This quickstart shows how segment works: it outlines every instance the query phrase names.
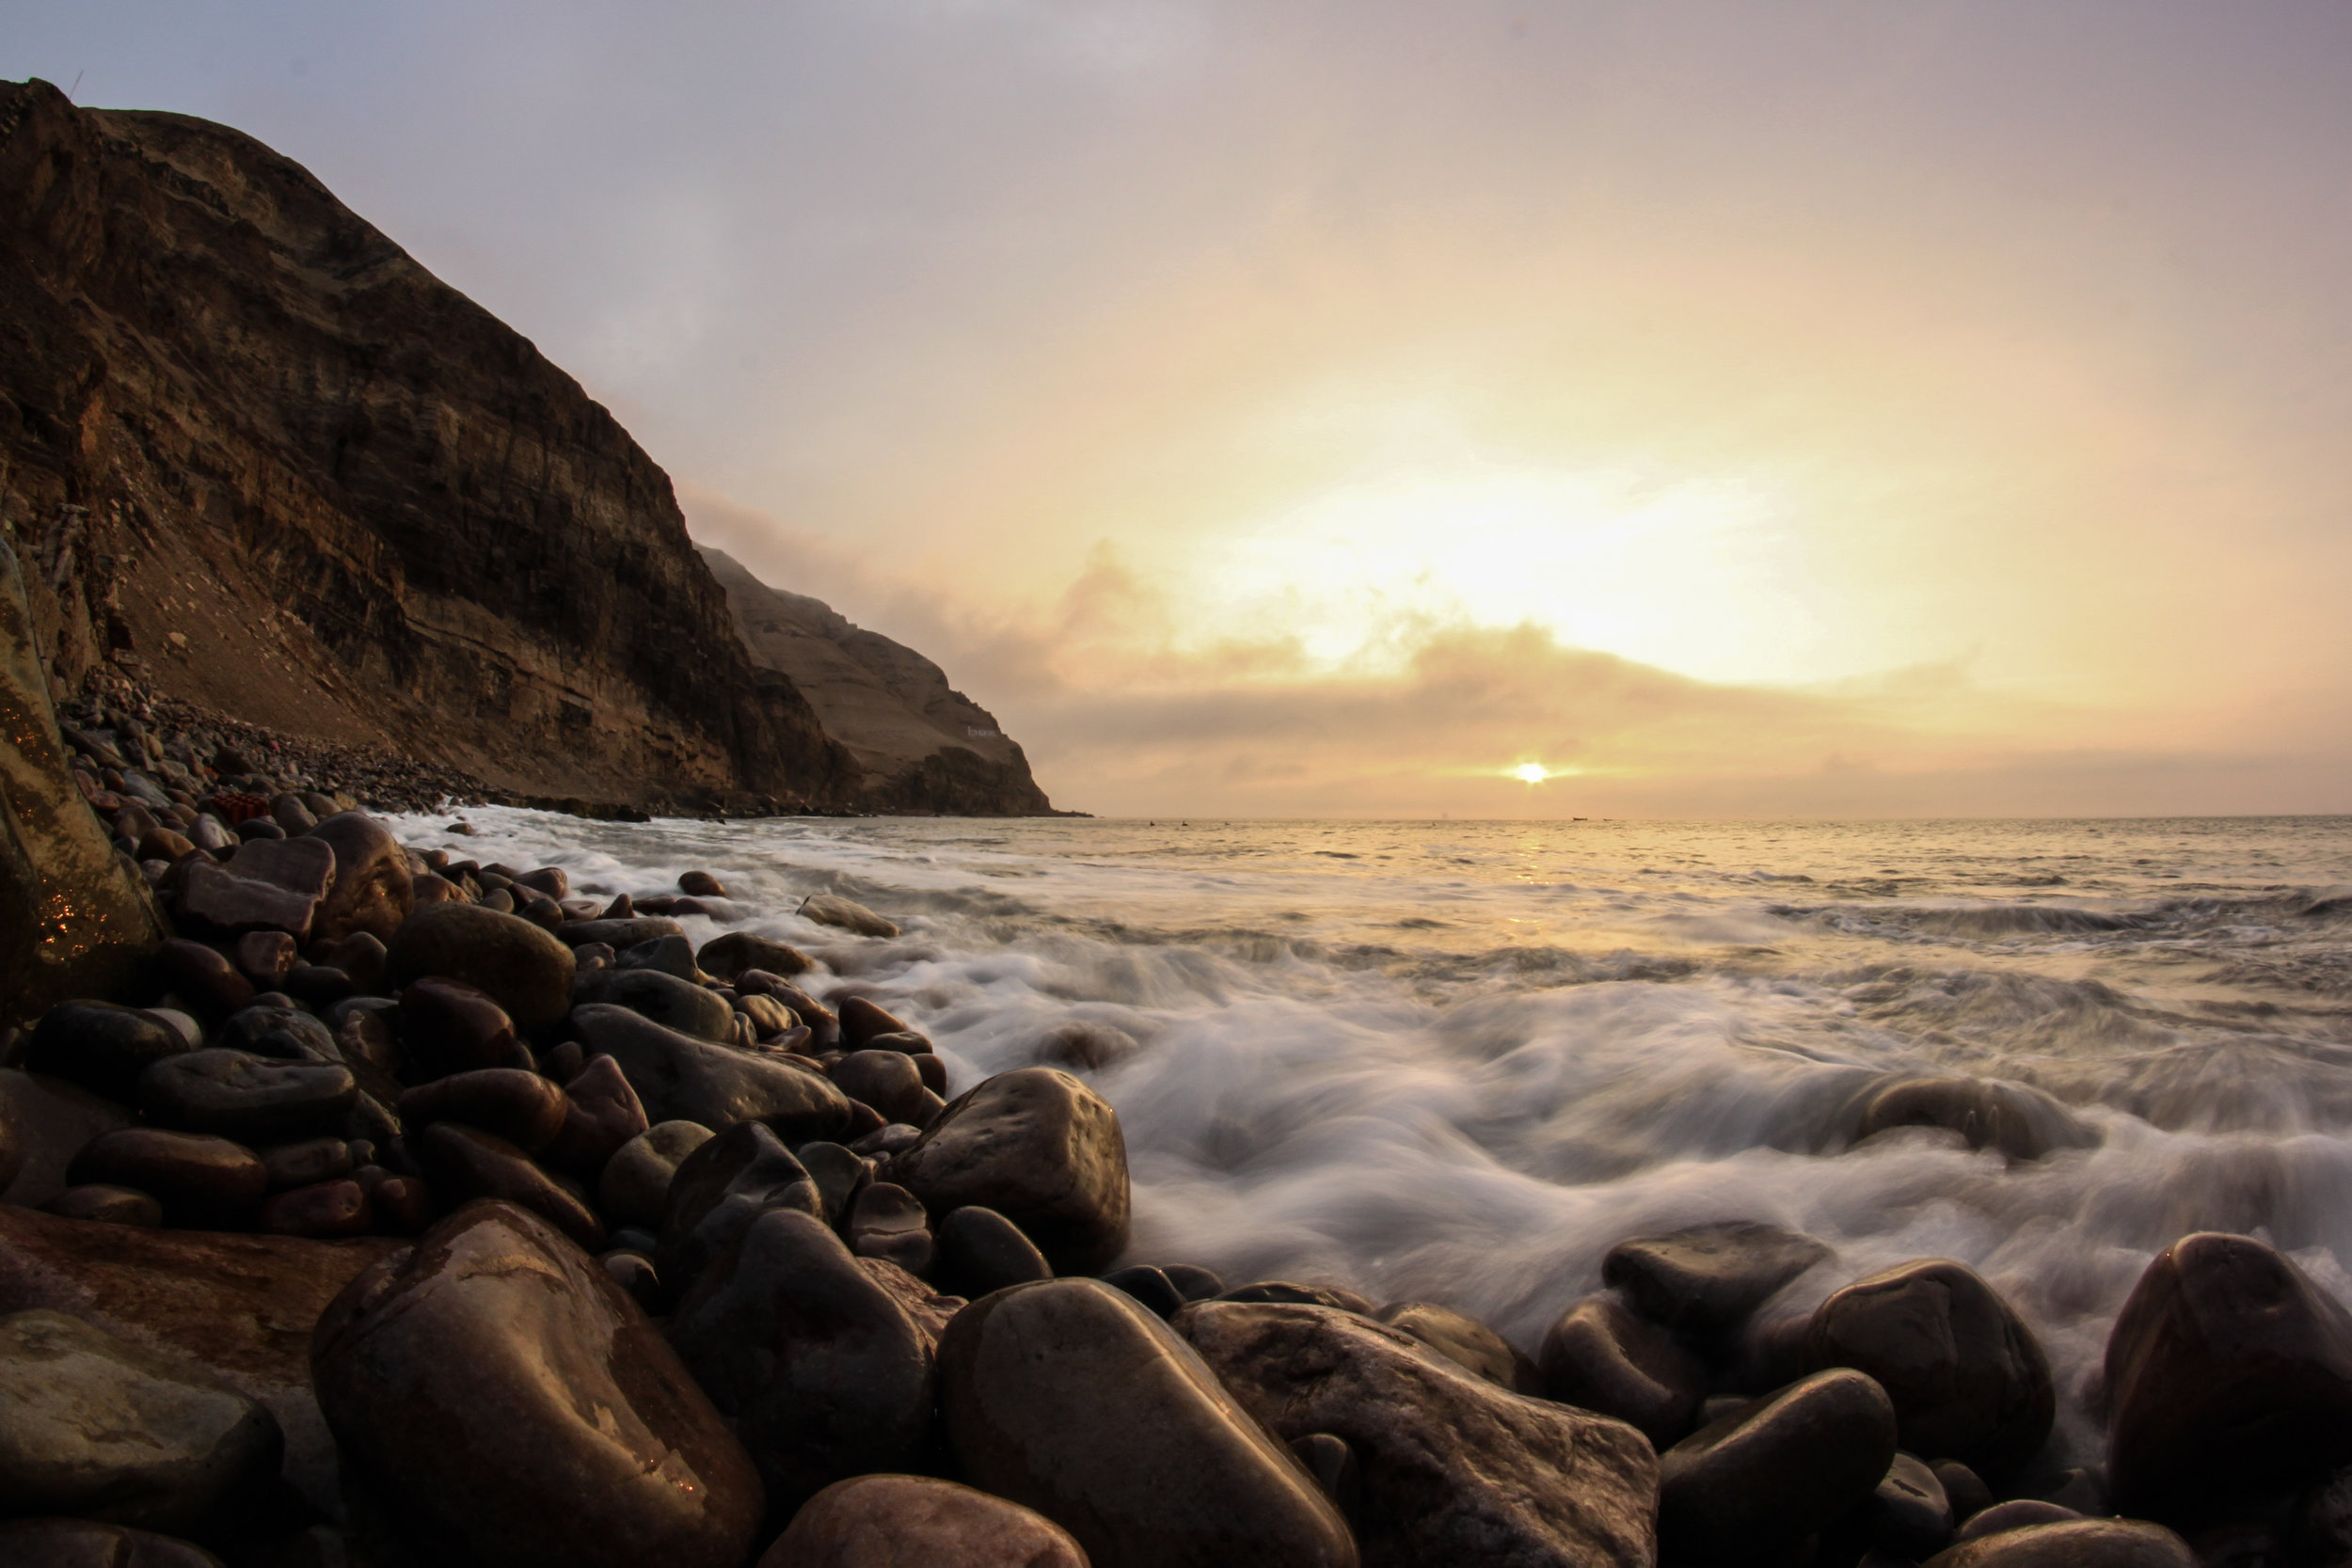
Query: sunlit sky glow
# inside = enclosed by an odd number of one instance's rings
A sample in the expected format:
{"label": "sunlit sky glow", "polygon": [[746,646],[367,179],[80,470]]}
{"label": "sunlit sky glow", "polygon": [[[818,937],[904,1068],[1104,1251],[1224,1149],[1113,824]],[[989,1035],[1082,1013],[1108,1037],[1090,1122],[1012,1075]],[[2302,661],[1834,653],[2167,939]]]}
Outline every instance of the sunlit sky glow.
{"label": "sunlit sky glow", "polygon": [[74,81],[82,103],[176,109],[234,123],[304,163],[434,270],[522,330],[607,402],[676,480],[697,536],[932,656],[1022,741],[1057,802],[1104,813],[1227,815],[2119,814],[2352,810],[2352,345],[2351,8],[2169,0],[1938,0],[1758,7],[1711,0],[1546,5],[1340,0],[817,0],[798,5],[0,4],[0,72]]}

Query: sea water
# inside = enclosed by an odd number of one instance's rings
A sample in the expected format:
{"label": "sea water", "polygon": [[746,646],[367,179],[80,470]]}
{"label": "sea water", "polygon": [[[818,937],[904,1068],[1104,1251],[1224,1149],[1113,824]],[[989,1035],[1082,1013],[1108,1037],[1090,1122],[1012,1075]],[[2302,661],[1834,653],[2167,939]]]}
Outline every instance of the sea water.
{"label": "sea water", "polygon": [[[853,986],[927,1033],[949,1065],[951,1094],[993,1073],[1041,1062],[1081,1072],[1120,1112],[1136,1188],[1133,1260],[1204,1263],[1233,1282],[1276,1277],[1339,1283],[1377,1300],[1429,1299],[1482,1317],[1533,1353],[1552,1318],[1597,1284],[1601,1256],[1619,1238],[1714,1220],[1769,1220],[1821,1238],[1836,1254],[1770,1304],[1770,1316],[1798,1314],[1854,1278],[1916,1257],[1957,1258],[1988,1277],[2037,1330],[2058,1376],[2062,1433],[2094,1457],[2099,1362],[2111,1320],[2152,1255],[2191,1230],[2261,1235],[2349,1302],[2352,1255],[2352,818],[1824,823],[817,820],[612,825],[492,808],[464,813],[475,834],[449,836],[443,816],[400,821],[406,841],[520,866],[558,863],[590,894],[672,892],[679,871],[708,868],[728,886],[730,927],[776,935],[818,961],[812,991]],[[1837,1132],[1839,1108],[1887,1074],[1972,1075],[2037,1085],[2070,1104],[2098,1145],[2015,1162],[1935,1129],[1905,1129],[1854,1145]],[[815,892],[845,894],[898,923],[898,940],[858,939],[795,914]],[[723,927],[689,917],[697,944]]]}

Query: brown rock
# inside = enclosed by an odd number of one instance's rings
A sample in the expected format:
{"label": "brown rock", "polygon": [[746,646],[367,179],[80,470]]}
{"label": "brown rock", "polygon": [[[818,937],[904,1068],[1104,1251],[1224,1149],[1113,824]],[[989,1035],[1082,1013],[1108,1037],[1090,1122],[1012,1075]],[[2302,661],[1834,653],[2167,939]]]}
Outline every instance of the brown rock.
{"label": "brown rock", "polygon": [[1535,1364],[1490,1326],[1454,1309],[1425,1302],[1399,1302],[1380,1308],[1377,1320],[1415,1338],[1500,1387],[1518,1393],[1540,1395],[1544,1392],[1541,1374]]}
{"label": "brown rock", "polygon": [[1407,1335],[1348,1312],[1301,1305],[1201,1302],[1180,1310],[1174,1323],[1240,1405],[1288,1442],[1323,1433],[1343,1439],[1361,1470],[1361,1500],[1356,1531],[1367,1564],[1440,1565],[1471,1562],[1647,1565],[1655,1560],[1652,1509],[1659,1471],[1647,1443],[1624,1424],[1502,1391]]}
{"label": "brown rock", "polygon": [[728,932],[705,944],[696,955],[696,961],[702,970],[722,979],[733,980],[749,969],[782,976],[803,973],[811,967],[811,960],[787,943],[750,932]]}
{"label": "brown rock", "polygon": [[175,938],[162,943],[157,952],[157,963],[167,986],[208,1018],[218,1019],[250,1005],[256,989],[217,949],[186,939]]}
{"label": "brown rock", "polygon": [[237,1050],[206,1049],[167,1058],[151,1065],[137,1083],[136,1102],[151,1123],[188,1132],[212,1132],[250,1144],[277,1142],[326,1132],[339,1125],[358,1101],[358,1090],[352,1069],[339,1063],[274,1059]]}
{"label": "brown rock", "polygon": [[822,1198],[805,1168],[764,1123],[742,1122],[725,1129],[681,1159],[670,1182],[661,1227],[660,1264],[663,1276],[689,1286],[763,1213],[784,1208],[822,1220]]}
{"label": "brown rock", "polygon": [[2022,1084],[1963,1078],[1931,1078],[1900,1081],[1874,1093],[1864,1103],[1856,1138],[1866,1138],[1896,1127],[1938,1126],[1959,1132],[1972,1148],[1993,1148],[2015,1160],[2035,1160],[2056,1150],[2096,1147],[2099,1137],[2062,1103],[2045,1092]]}
{"label": "brown rock", "polygon": [[590,1253],[603,1249],[605,1227],[580,1194],[538,1167],[521,1148],[492,1134],[456,1122],[441,1121],[428,1127],[409,1143],[436,1195],[448,1204],[475,1199],[498,1199],[532,1212]]}
{"label": "brown rock", "polygon": [[910,1025],[868,999],[852,994],[837,997],[837,1013],[840,1037],[845,1045],[850,1050],[861,1049],[870,1037],[882,1035],[914,1033]]}
{"label": "brown rock", "polygon": [[340,942],[361,932],[389,943],[414,909],[415,899],[405,850],[387,827],[362,811],[345,811],[325,816],[306,836],[306,841],[328,844],[335,855],[335,874],[314,923],[318,936]]}
{"label": "brown rock", "polygon": [[167,1214],[178,1224],[233,1225],[246,1218],[266,1191],[266,1171],[260,1159],[249,1148],[221,1137],[135,1126],[99,1136],[77,1152],[68,1169],[68,1180],[74,1185],[96,1183],[125,1186],[151,1194],[162,1202]]}
{"label": "brown rock", "polygon": [[1817,1373],[1715,1421],[1668,1449],[1661,1458],[1659,1532],[1661,1560],[1669,1561],[1774,1560],[1870,1497],[1897,1452],[1896,1412],[1883,1390],[1867,1375],[1842,1369]]}
{"label": "brown rock", "polygon": [[920,1125],[931,1113],[924,1101],[925,1088],[913,1058],[899,1053],[882,1050],[861,1050],[850,1053],[832,1069],[832,1080],[849,1097],[874,1108],[887,1121]]}
{"label": "brown rock", "polygon": [[274,1194],[261,1207],[259,1228],[268,1233],[320,1238],[363,1235],[371,1228],[373,1216],[368,1196],[355,1180],[339,1179]]}
{"label": "brown rock", "polygon": [[2199,1560],[2180,1537],[2160,1526],[2123,1519],[2084,1520],[2039,1525],[1994,1534],[1951,1546],[1930,1560],[1927,1568],[2196,1568]]}
{"label": "brown rock", "polygon": [[453,1073],[501,1068],[529,1070],[532,1065],[529,1051],[516,1037],[514,1022],[493,996],[469,984],[449,978],[426,977],[410,982],[403,991],[396,1017],[402,1048],[414,1080],[426,1081]]}
{"label": "brown rock", "polygon": [[154,1062],[188,1052],[188,1042],[167,1024],[147,1013],[107,1002],[76,999],[53,1006],[35,1028],[22,1064],[29,1071],[59,1077],[109,1099],[128,1102],[135,1098],[139,1076]]}
{"label": "brown rock", "polygon": [[60,1078],[0,1069],[0,1127],[6,1128],[16,1150],[17,1165],[12,1182],[0,1190],[0,1200],[27,1207],[41,1207],[66,1191],[68,1165],[80,1149],[99,1135],[131,1126],[135,1116],[123,1102],[100,1096]]}
{"label": "brown rock", "polygon": [[1008,1500],[948,1481],[918,1476],[870,1474],[834,1483],[802,1507],[784,1534],[761,1557],[756,1568],[1089,1568],[1089,1560],[1073,1537],[1041,1514]]}
{"label": "brown rock", "polygon": [[602,1055],[616,1059],[651,1121],[689,1120],[718,1131],[746,1120],[765,1121],[789,1141],[841,1137],[852,1120],[849,1101],[821,1075],[798,1069],[777,1060],[677,1033],[618,1006],[589,1005],[576,1010],[572,1029],[591,1057]]}
{"label": "brown rock", "polygon": [[684,894],[698,897],[727,897],[726,890],[717,878],[707,871],[691,870],[679,876],[678,886]]}
{"label": "brown rock", "polygon": [[396,1106],[405,1127],[414,1131],[441,1120],[455,1121],[503,1139],[530,1154],[537,1154],[553,1141],[565,1124],[567,1106],[564,1091],[536,1073],[512,1068],[491,1068],[453,1073],[406,1090]]}
{"label": "brown rock", "polygon": [[950,1324],[938,1348],[940,1401],[946,1433],[964,1474],[979,1487],[1035,1510],[1071,1531],[1099,1568],[1184,1568],[1208,1562],[1229,1568],[1351,1568],[1359,1559],[1345,1523],[1305,1471],[1165,1324],[1127,1296],[1090,1279],[1056,1279],[1000,1291],[966,1307]]}
{"label": "brown rock", "polygon": [[151,1195],[126,1186],[94,1183],[68,1188],[41,1206],[44,1211],[66,1218],[147,1227],[160,1227],[164,1216],[161,1203]]}
{"label": "brown rock", "polygon": [[311,1349],[320,1402],[344,1451],[420,1544],[443,1560],[501,1568],[737,1568],[748,1557],[763,1513],[757,1477],[747,1456],[642,1310],[588,1258],[533,1215],[503,1203],[471,1203],[355,1281],[320,1318]]}
{"label": "brown rock", "polygon": [[251,931],[236,938],[230,948],[230,961],[256,991],[277,990],[299,960],[299,952],[293,937],[281,930]]}
{"label": "brown rock", "polygon": [[1763,1303],[1832,1253],[1815,1238],[1768,1224],[1741,1221],[1712,1224],[1617,1243],[1603,1259],[1602,1281],[1619,1291],[1633,1309],[1661,1325],[1707,1337],[1734,1333]]}
{"label": "brown rock", "polygon": [[420,910],[404,922],[389,944],[390,978],[401,986],[427,976],[459,981],[487,994],[526,1033],[558,1022],[570,1008],[575,967],[570,948],[547,931],[526,920],[473,905],[440,903]]}
{"label": "brown rock", "polygon": [[914,1193],[935,1217],[969,1204],[992,1209],[1013,1222],[1062,1273],[1093,1273],[1113,1262],[1127,1243],[1131,1198],[1125,1149],[1115,1111],[1076,1077],[1050,1069],[1025,1069],[990,1078],[946,1107],[918,1142],[892,1158],[887,1178]]}
{"label": "brown rock", "polygon": [[649,1127],[648,1117],[617,1061],[607,1055],[587,1062],[564,1086],[564,1124],[542,1156],[548,1164],[589,1178],[595,1177],[616,1150]]}
{"label": "brown rock", "polygon": [[710,1129],[685,1120],[657,1123],[621,1146],[606,1162],[597,1180],[597,1198],[605,1214],[613,1224],[655,1230],[662,1224],[677,1166],[689,1154],[714,1136]]}
{"label": "brown rock", "polygon": [[860,1257],[888,1260],[919,1278],[930,1274],[935,1249],[923,1205],[907,1190],[886,1182],[869,1182],[858,1190],[850,1205],[844,1230],[851,1251]]}
{"label": "brown rock", "polygon": [[1575,1303],[1548,1331],[1539,1358],[1546,1395],[1553,1400],[1617,1418],[1637,1427],[1662,1451],[1689,1433],[1706,1391],[1706,1369],[1664,1329],[1628,1309],[1613,1293],[1603,1292]]}

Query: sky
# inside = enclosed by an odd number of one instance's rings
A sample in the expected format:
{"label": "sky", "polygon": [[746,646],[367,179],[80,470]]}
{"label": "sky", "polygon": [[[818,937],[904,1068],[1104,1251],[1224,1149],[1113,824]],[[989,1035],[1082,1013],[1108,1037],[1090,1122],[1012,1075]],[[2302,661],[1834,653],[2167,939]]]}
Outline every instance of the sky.
{"label": "sky", "polygon": [[0,77],[46,76],[87,105],[171,109],[232,123],[297,160],[435,272],[521,330],[609,405],[675,480],[695,537],[930,656],[1019,740],[1056,804],[1108,815],[1417,816],[2167,815],[2352,811],[2352,6],[2065,0],[1492,4],[1460,0],[769,0],[756,4],[0,3]]}

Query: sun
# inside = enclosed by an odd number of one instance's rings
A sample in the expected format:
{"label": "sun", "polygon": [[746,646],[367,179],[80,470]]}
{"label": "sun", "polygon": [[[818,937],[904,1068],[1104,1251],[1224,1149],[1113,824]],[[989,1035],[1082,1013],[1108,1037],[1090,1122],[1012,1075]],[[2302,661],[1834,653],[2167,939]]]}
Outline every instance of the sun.
{"label": "sun", "polygon": [[1510,769],[1511,775],[1532,785],[1544,782],[1553,775],[1542,764],[1530,762]]}

